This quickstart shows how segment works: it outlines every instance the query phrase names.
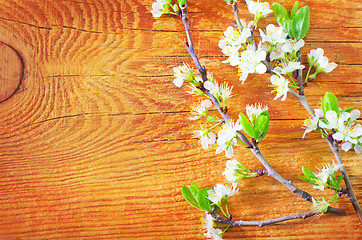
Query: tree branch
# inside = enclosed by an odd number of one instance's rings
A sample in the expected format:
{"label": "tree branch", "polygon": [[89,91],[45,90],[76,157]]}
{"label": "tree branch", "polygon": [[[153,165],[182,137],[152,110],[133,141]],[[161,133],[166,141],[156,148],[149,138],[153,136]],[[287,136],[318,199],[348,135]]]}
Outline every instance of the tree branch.
{"label": "tree branch", "polygon": [[[237,131],[237,135],[241,140],[243,142],[248,145],[253,153],[263,165],[266,169],[269,175],[287,187],[291,191],[303,199],[307,201],[312,202],[312,196],[308,193],[294,186],[290,180],[288,181],[278,174],[265,159],[262,155],[257,145],[250,142],[241,131]],[[201,67],[201,65],[195,52],[192,42],[191,34],[189,25],[187,5],[187,0],[186,1],[185,8],[181,12],[182,22],[183,20],[188,41],[186,47],[193,60],[201,75],[204,82],[207,81],[207,73],[205,67]],[[224,112],[215,97],[207,90],[205,91],[208,95],[222,117],[226,124],[228,124],[230,119],[226,112]],[[345,211],[335,208],[329,207],[327,212],[331,213],[335,213],[345,215]],[[304,97],[305,99],[305,96],[300,96],[301,98]]]}
{"label": "tree branch", "polygon": [[212,212],[211,215],[215,218],[214,222],[218,223],[231,225],[236,226],[257,226],[261,227],[281,222],[286,221],[297,219],[305,219],[312,216],[316,215],[317,213],[313,211],[303,213],[299,214],[291,215],[286,215],[282,217],[269,220],[261,221],[246,221],[240,220],[236,221],[225,219],[216,213]]}
{"label": "tree branch", "polygon": [[340,170],[343,176],[346,186],[347,194],[349,195],[345,195],[348,197],[352,204],[358,216],[361,223],[362,223],[362,211],[360,206],[355,195],[349,178],[343,162],[340,154],[339,147],[337,143],[334,139],[325,137],[337,161],[337,162],[340,166]]}

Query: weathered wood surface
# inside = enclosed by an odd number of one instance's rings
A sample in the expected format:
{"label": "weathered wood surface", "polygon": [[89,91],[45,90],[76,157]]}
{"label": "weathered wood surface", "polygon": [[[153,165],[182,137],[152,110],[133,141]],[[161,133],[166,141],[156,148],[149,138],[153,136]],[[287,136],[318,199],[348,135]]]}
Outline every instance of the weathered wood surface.
{"label": "weathered wood surface", "polygon": [[[0,239],[203,239],[199,227],[202,213],[188,205],[183,199],[180,192],[181,187],[195,181],[203,187],[226,182],[221,175],[227,159],[221,154],[216,156],[213,150],[203,151],[191,132],[199,127],[199,123],[188,120],[192,98],[172,84],[172,68],[184,62],[192,63],[183,45],[185,37],[181,21],[177,17],[154,19],[150,13],[152,1],[82,0],[0,0],[0,101],[10,98],[0,104]],[[317,134],[309,134],[303,141],[301,125],[307,114],[298,103],[289,96],[285,102],[274,101],[265,77],[253,76],[243,85],[237,80],[236,69],[220,63],[224,58],[217,46],[218,40],[233,18],[230,8],[221,1],[190,1],[189,6],[195,46],[203,64],[220,81],[225,80],[235,85],[235,92],[241,93],[229,104],[229,113],[235,118],[243,106],[256,102],[268,103],[272,119],[270,132],[260,147],[265,156],[281,175],[318,197],[326,196],[297,179],[303,164],[311,168],[332,161],[333,157],[325,141]],[[357,1],[302,1],[300,5],[309,5],[311,9],[311,29],[306,39],[305,54],[312,48],[322,47],[330,59],[339,65],[330,75],[323,74],[305,90],[313,107],[317,107],[321,96],[326,91],[334,91],[343,107],[354,106],[362,110],[361,21],[361,3]],[[361,239],[361,225],[348,200],[341,198],[336,206],[346,210],[348,215],[344,217],[329,215],[316,219],[297,220],[261,228],[256,227],[232,228],[225,234],[225,239]],[[298,198],[274,180],[266,177],[255,180],[249,179],[240,184],[241,192],[231,200],[230,207],[235,219],[262,220],[311,210],[311,205]],[[358,199],[362,203],[362,177],[361,156],[343,152],[343,157]],[[247,166],[254,169],[262,167],[248,150],[238,149],[234,155]],[[247,14],[245,3],[240,2],[240,15],[246,20],[251,20],[251,15]],[[273,18],[269,17],[260,22],[259,27],[265,27]],[[291,8],[293,2],[281,1]]]}

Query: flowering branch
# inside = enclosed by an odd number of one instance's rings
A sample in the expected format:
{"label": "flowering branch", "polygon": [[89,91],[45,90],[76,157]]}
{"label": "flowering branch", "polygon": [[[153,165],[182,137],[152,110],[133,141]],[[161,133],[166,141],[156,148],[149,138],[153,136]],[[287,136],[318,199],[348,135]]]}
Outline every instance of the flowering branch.
{"label": "flowering branch", "polygon": [[338,144],[334,139],[325,137],[337,161],[337,162],[340,166],[340,170],[343,176],[345,181],[347,194],[344,194],[348,197],[352,204],[358,216],[361,223],[362,223],[362,211],[360,206],[355,195],[349,178],[343,162],[340,153],[339,149]]}
{"label": "flowering branch", "polygon": [[[273,169],[273,168],[262,155],[259,149],[257,142],[253,141],[252,144],[241,131],[237,131],[237,135],[248,147],[263,165],[268,173],[269,176],[272,177],[288,188],[289,190],[300,197],[306,201],[312,202],[313,197],[308,193],[298,188],[289,180],[289,181],[284,178]],[[205,67],[201,67],[201,65],[195,52],[192,42],[191,33],[189,25],[187,5],[187,0],[185,3],[185,8],[181,10],[182,21],[183,21],[185,28],[186,36],[187,34],[188,43],[186,47],[202,77],[203,82],[207,82],[207,73]],[[207,94],[210,98],[212,102],[217,109],[226,124],[228,124],[230,119],[226,112],[222,110],[220,105],[216,98],[206,89],[204,89]],[[345,211],[336,208],[328,207],[327,213],[333,213],[345,215]],[[305,96],[300,96],[296,93],[294,93],[302,99],[305,99]]]}
{"label": "flowering branch", "polygon": [[[356,212],[361,223],[362,223],[362,211],[357,199],[355,195],[349,178],[342,159],[340,153],[337,141],[335,140],[331,137],[326,137],[324,134],[324,137],[333,153],[337,162],[340,166],[340,170],[343,176],[346,185],[347,195],[346,195],[349,199]],[[299,95],[291,89],[289,89],[289,91],[302,105],[308,112],[311,116],[311,117],[315,116],[315,114],[308,102],[305,95]]]}

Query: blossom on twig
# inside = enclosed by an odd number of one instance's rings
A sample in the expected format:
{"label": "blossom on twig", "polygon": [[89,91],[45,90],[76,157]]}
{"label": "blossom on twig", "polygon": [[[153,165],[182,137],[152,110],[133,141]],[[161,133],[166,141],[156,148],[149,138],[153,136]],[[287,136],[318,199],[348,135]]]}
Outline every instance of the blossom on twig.
{"label": "blossom on twig", "polygon": [[288,89],[289,81],[282,76],[277,74],[276,75],[272,75],[270,79],[271,82],[273,87],[275,87],[276,96],[275,97],[273,100],[275,100],[282,96],[283,96],[281,100],[283,101],[286,99],[289,88]]}

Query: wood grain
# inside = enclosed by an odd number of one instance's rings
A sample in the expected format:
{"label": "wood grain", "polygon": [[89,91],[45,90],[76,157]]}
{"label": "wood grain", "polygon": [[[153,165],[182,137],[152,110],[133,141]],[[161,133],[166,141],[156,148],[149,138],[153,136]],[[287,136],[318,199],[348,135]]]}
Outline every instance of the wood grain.
{"label": "wood grain", "polygon": [[[193,133],[200,123],[188,121],[192,98],[172,84],[172,68],[185,62],[192,63],[183,45],[185,37],[181,21],[175,17],[154,19],[150,13],[152,1],[102,0],[42,0],[0,0],[0,42],[13,48],[13,52],[1,53],[0,61],[1,79],[14,79],[12,86],[0,84],[0,97],[8,96],[11,88],[16,92],[0,105],[0,239],[203,239],[199,226],[203,213],[190,206],[182,199],[180,188],[195,181],[202,186],[212,186],[217,183],[226,183],[221,174],[227,159],[222,155],[216,155],[213,148],[204,152]],[[220,81],[228,81],[240,95],[234,98],[229,107],[229,114],[235,118],[245,104],[261,102],[269,105],[271,117],[270,133],[260,147],[265,156],[281,175],[318,197],[327,196],[297,179],[302,165],[312,168],[331,161],[333,156],[324,140],[317,134],[310,133],[304,140],[301,127],[306,113],[291,96],[285,102],[273,101],[267,78],[253,75],[242,86],[236,76],[236,69],[220,62],[225,59],[217,46],[220,36],[233,20],[231,9],[222,1],[197,2],[190,0],[189,7],[195,47],[202,63]],[[342,107],[354,106],[362,110],[361,23],[361,4],[358,0],[344,1],[330,0],[326,1],[300,1],[300,5],[309,5],[311,9],[311,28],[306,39],[305,55],[310,49],[322,47],[329,58],[339,65],[331,74],[323,74],[305,90],[313,107],[317,107],[324,92],[331,91],[336,94]],[[348,200],[341,198],[335,206],[347,210],[347,217],[329,215],[316,219],[298,220],[261,228],[254,227],[232,228],[225,234],[225,239],[362,239],[361,225]],[[230,207],[235,219],[260,220],[308,211],[311,207],[275,181],[266,177],[243,181],[241,193],[231,200]],[[358,200],[362,201],[362,177],[361,157],[351,152],[342,152]],[[237,149],[234,156],[250,168],[262,168],[260,164],[250,152],[244,149]],[[2,59],[15,59],[14,50],[22,57],[24,65],[24,77],[18,89],[19,81],[19,61],[13,60],[7,65]],[[247,21],[251,20],[245,4],[240,2],[240,16]],[[274,21],[271,16],[259,22],[261,28]],[[291,7],[293,2],[281,1],[284,5]]]}

